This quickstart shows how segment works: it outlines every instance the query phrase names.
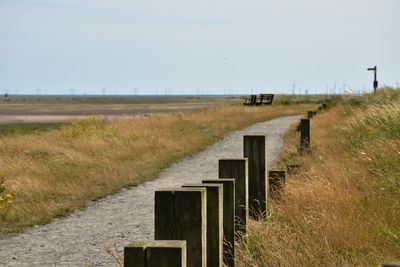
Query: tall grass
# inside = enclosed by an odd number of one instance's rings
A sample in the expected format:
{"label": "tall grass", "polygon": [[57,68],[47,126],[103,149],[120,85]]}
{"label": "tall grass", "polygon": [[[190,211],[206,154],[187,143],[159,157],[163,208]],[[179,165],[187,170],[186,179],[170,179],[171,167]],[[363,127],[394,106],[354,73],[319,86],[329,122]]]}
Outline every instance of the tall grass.
{"label": "tall grass", "polygon": [[400,260],[400,91],[387,89],[374,95],[370,94],[359,97],[344,98],[335,108],[312,119],[311,153],[303,157],[298,156],[297,150],[298,134],[293,130],[287,136],[287,147],[283,154],[282,163],[301,163],[303,167],[299,173],[289,176],[281,200],[271,200],[271,214],[267,222],[251,221],[249,240],[247,244],[241,243],[238,264],[244,266],[376,266],[384,262]]}
{"label": "tall grass", "polygon": [[155,177],[161,170],[180,158],[196,153],[224,136],[227,132],[276,117],[304,113],[311,105],[292,105],[290,106],[257,107],[227,106],[186,113],[165,114],[108,122],[100,117],[75,122],[59,129],[16,136],[0,136],[0,173],[4,173],[5,177],[4,183],[7,190],[15,196],[15,200],[6,217],[0,221],[0,233],[6,233],[19,231],[28,226],[50,222],[53,217],[62,216],[87,205],[88,201],[113,193],[124,187],[136,185],[141,182]]}

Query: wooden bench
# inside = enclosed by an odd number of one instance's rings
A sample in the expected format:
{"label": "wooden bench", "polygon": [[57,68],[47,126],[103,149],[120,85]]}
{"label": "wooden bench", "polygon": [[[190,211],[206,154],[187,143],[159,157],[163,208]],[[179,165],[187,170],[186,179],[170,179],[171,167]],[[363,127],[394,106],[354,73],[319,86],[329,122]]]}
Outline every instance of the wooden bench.
{"label": "wooden bench", "polygon": [[244,100],[243,104],[246,105],[253,106],[270,105],[272,104],[274,95],[272,94],[262,94],[258,95],[251,95],[250,97],[246,97]]}

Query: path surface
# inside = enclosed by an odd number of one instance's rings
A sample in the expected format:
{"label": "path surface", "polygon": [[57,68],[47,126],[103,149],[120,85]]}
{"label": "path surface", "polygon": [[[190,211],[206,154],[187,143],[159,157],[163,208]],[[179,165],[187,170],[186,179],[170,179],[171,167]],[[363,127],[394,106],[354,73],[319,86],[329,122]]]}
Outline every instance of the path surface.
{"label": "path surface", "polygon": [[117,194],[92,203],[86,210],[77,212],[65,218],[59,219],[48,225],[33,228],[20,235],[0,240],[0,266],[116,266],[115,262],[104,250],[104,245],[113,241],[119,242],[121,247],[131,240],[153,239],[153,227],[154,191],[161,188],[179,186],[184,183],[198,182],[206,178],[217,178],[217,167],[218,159],[227,158],[242,157],[243,150],[242,146],[244,134],[259,134],[266,135],[267,145],[267,155],[268,167],[276,159],[283,145],[282,135],[292,122],[300,118],[299,116],[288,116],[257,124],[243,130],[231,133],[225,139],[210,146],[204,151],[192,157],[184,159],[162,172],[157,179],[123,191]]}

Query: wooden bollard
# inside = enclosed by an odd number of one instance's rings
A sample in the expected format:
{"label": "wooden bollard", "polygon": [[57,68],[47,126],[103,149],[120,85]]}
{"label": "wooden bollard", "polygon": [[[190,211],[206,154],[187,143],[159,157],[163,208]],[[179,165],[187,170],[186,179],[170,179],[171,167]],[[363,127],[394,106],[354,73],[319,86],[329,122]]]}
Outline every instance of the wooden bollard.
{"label": "wooden bollard", "polygon": [[197,267],[205,267],[207,262],[206,259],[206,242],[207,220],[207,207],[206,202],[207,198],[206,189],[202,188],[176,188],[170,189],[159,190],[155,192],[155,240],[187,240],[187,265]]}
{"label": "wooden bollard", "polygon": [[206,188],[207,194],[207,267],[223,267],[223,185],[219,184],[186,184],[182,187],[193,188]]}
{"label": "wooden bollard", "polygon": [[300,128],[301,135],[300,138],[300,153],[303,153],[309,151],[310,145],[310,119],[301,119]]}
{"label": "wooden bollard", "polygon": [[279,198],[281,191],[283,188],[285,182],[286,176],[286,172],[283,170],[280,170],[276,171],[269,171],[269,193],[270,197],[275,198]]}
{"label": "wooden bollard", "polygon": [[219,178],[235,178],[235,229],[236,233],[239,232],[244,235],[246,235],[248,231],[248,218],[249,214],[248,195],[248,159],[219,159]]}
{"label": "wooden bollard", "polygon": [[234,267],[234,258],[235,252],[234,248],[235,228],[235,179],[221,178],[219,179],[211,179],[203,180],[202,183],[211,184],[223,184],[223,229],[224,243],[223,247],[224,251],[224,263],[229,267]]}
{"label": "wooden bollard", "polygon": [[313,118],[314,112],[312,111],[307,111],[307,118],[309,119]]}
{"label": "wooden bollard", "polygon": [[268,182],[266,172],[266,155],[265,136],[261,135],[249,135],[243,137],[243,141],[244,157],[248,159],[248,183],[249,205],[249,211],[251,216],[255,218],[259,216],[266,217],[267,213],[267,202]]}
{"label": "wooden bollard", "polygon": [[186,248],[186,241],[180,241],[176,240],[172,241],[159,240],[157,241],[137,241],[131,242],[128,246],[124,248],[124,267],[168,267],[172,266],[181,267],[187,267]]}

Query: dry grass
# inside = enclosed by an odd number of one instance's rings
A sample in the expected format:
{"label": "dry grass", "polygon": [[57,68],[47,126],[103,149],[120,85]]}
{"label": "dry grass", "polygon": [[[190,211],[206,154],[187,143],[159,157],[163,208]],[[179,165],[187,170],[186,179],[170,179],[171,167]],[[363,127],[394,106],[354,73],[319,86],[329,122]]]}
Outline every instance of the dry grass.
{"label": "dry grass", "polygon": [[282,163],[301,163],[304,167],[300,173],[288,177],[288,181],[280,201],[272,201],[269,222],[251,221],[249,243],[240,245],[238,262],[240,266],[376,266],[384,262],[400,260],[400,91],[386,90],[374,96],[369,95],[354,99],[344,99],[342,104],[312,119],[312,153],[300,158],[296,148],[299,136],[293,131],[287,135],[287,147],[283,154]]}
{"label": "dry grass", "polygon": [[76,122],[58,129],[45,132],[14,136],[0,136],[0,173],[5,174],[5,185],[8,191],[15,195],[15,200],[6,217],[0,221],[0,234],[19,231],[28,226],[50,222],[52,218],[62,216],[87,205],[88,201],[113,193],[124,187],[136,185],[142,181],[154,178],[161,170],[180,158],[196,153],[223,137],[227,132],[276,117],[303,113],[313,106],[307,105],[291,105],[287,106],[257,107],[229,106],[206,109],[194,112],[173,114],[161,114],[148,117],[139,117],[110,123],[101,118],[93,118]]}

